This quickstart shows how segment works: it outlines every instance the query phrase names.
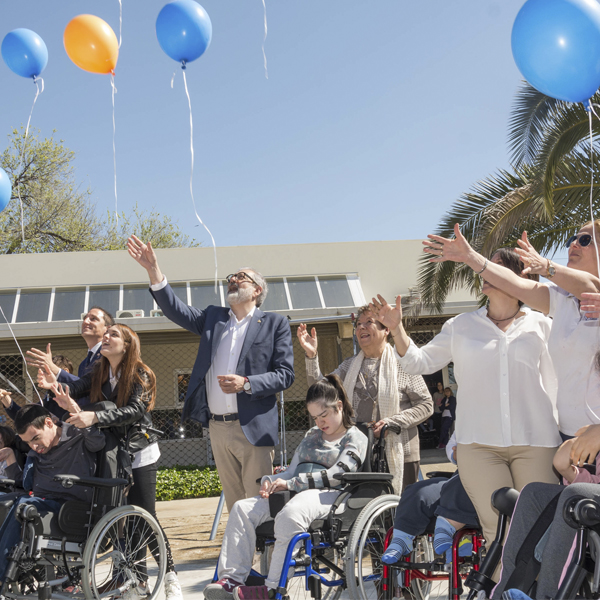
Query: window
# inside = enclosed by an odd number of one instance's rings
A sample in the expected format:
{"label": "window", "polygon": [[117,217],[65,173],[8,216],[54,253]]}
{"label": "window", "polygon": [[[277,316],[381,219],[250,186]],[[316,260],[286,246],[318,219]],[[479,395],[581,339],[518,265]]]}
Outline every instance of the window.
{"label": "window", "polygon": [[16,322],[35,322],[48,321],[48,317],[51,293],[50,290],[21,290],[17,317]]}
{"label": "window", "polygon": [[[0,292],[0,308],[1,306],[3,311],[7,322],[11,322],[12,318],[16,295],[16,291],[12,291],[8,292]],[[4,318],[0,318],[0,322],[4,322]]]}
{"label": "window", "polygon": [[55,289],[55,297],[52,317],[52,321],[81,320],[81,315],[84,311],[85,301],[85,289],[80,288],[76,289],[59,289]]}
{"label": "window", "polygon": [[285,310],[289,309],[289,304],[288,302],[283,279],[276,280],[267,280],[268,286],[268,292],[267,297],[260,310],[270,311],[275,310]]}
{"label": "window", "polygon": [[150,311],[154,309],[154,301],[152,295],[150,294],[148,286],[137,286],[133,287],[124,287],[123,292],[123,310],[129,310],[140,309],[144,311],[144,317],[150,317]]}
{"label": "window", "polygon": [[326,307],[350,307],[355,305],[350,290],[347,279],[344,277],[319,277],[319,281]]}
{"label": "window", "polygon": [[197,308],[204,309],[210,305],[222,306],[221,301],[220,292],[218,286],[216,293],[214,283],[207,283],[203,284],[199,283],[191,283],[191,305]]}
{"label": "window", "polygon": [[315,279],[314,278],[298,279],[288,279],[287,281],[292,303],[294,309],[319,308],[322,306]]}
{"label": "window", "polygon": [[90,288],[89,297],[89,308],[96,306],[100,307],[115,316],[117,311],[119,308],[119,287],[97,287],[95,288]]}

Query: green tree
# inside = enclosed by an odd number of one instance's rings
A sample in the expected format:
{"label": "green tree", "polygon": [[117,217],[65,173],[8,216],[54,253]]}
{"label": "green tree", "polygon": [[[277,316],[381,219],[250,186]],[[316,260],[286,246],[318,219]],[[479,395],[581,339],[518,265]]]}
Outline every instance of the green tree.
{"label": "green tree", "polygon": [[13,195],[7,207],[0,215],[0,254],[56,252],[119,249],[124,248],[128,235],[134,233],[144,239],[151,240],[156,248],[190,246],[199,245],[182,233],[176,224],[167,216],[161,215],[153,209],[149,212],[141,211],[136,205],[131,214],[120,216],[118,226],[113,215],[104,220],[99,217],[89,189],[83,189],[76,181],[74,164],[75,154],[65,146],[63,141],[53,137],[42,139],[37,132],[30,132],[22,159],[21,155],[25,137],[23,132],[15,129],[9,136],[9,145],[0,157],[0,165],[11,178]]}
{"label": "green tree", "polygon": [[[592,197],[594,213],[600,208],[600,177],[598,155],[599,146],[594,142],[594,169],[591,162],[589,116],[582,104],[565,103],[543,95],[526,83],[518,92],[509,125],[509,141],[513,166],[512,170],[502,170],[478,182],[454,204],[438,225],[434,233],[452,238],[454,223],[459,223],[464,234],[475,249],[488,257],[496,248],[504,246],[514,247],[523,230],[527,230],[533,244],[542,254],[553,255],[578,228],[581,223],[589,219],[590,187],[592,176],[594,187]],[[448,262],[430,263],[425,255],[420,260],[418,275],[420,302],[412,311],[417,312],[424,306],[440,311],[449,293],[457,288],[466,287],[478,294],[480,290],[480,280],[465,265]],[[594,118],[592,124],[594,139],[600,138],[600,119]],[[591,101],[600,102],[599,93]]]}

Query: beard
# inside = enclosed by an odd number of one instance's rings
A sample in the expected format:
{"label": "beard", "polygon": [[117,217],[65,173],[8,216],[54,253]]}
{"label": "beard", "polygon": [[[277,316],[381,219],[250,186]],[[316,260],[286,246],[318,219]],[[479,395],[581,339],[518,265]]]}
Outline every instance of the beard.
{"label": "beard", "polygon": [[243,288],[239,288],[235,291],[228,292],[226,299],[229,305],[238,304],[246,302],[252,299],[253,290],[251,287]]}

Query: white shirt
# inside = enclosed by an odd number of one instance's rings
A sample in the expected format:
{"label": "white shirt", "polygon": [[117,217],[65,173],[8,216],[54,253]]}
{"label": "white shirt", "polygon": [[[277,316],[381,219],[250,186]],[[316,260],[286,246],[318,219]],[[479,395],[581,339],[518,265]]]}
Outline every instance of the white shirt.
{"label": "white shirt", "polygon": [[239,322],[232,310],[229,311],[230,318],[225,327],[212,363],[206,376],[208,406],[211,413],[219,415],[238,412],[237,394],[233,393],[228,394],[223,392],[218,382],[217,375],[236,374],[237,367],[249,324],[255,310],[254,306],[251,311]]}
{"label": "white shirt", "polygon": [[598,320],[588,319],[580,312],[579,301],[576,297],[554,284],[548,284],[550,299],[550,308],[549,315],[554,318],[548,346],[555,368],[558,384],[557,404],[560,429],[564,434],[573,435],[581,427],[588,424],[600,422],[599,374],[593,367],[594,356],[600,345],[600,332]]}
{"label": "white shirt", "polygon": [[[236,374],[237,366],[246,335],[249,322],[254,314],[256,307],[253,307],[247,316],[239,322],[232,310],[229,311],[230,318],[221,337],[213,362],[206,375],[207,397],[209,409],[212,414],[220,415],[238,412],[237,403],[237,394],[227,394],[222,391],[218,382],[217,375]],[[154,292],[166,287],[167,283],[166,275],[160,283],[149,286]]]}
{"label": "white shirt", "polygon": [[456,420],[456,441],[461,444],[477,443],[501,447],[524,445],[543,447],[555,447],[561,443],[556,420],[556,379],[547,347],[552,320],[523,306],[524,316],[516,319],[504,333],[487,318],[486,307],[473,312],[461,314],[445,323],[440,334],[421,349],[411,342],[405,357],[399,359],[403,368],[410,374],[428,374],[436,372],[454,360],[454,373],[458,386]]}

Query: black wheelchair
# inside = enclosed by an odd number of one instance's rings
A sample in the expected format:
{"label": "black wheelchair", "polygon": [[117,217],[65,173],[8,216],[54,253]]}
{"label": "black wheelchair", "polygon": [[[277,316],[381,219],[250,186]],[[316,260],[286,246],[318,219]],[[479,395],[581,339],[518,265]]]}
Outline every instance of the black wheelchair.
{"label": "black wheelchair", "polygon": [[[93,489],[92,502],[66,501],[57,513],[38,510],[35,505],[17,502],[25,494],[17,491],[0,497],[0,519],[15,518],[21,523],[21,540],[10,552],[8,565],[0,596],[7,599],[39,600],[62,599],[110,600],[120,598],[131,590],[137,590],[139,596],[154,600],[161,591],[166,570],[166,545],[160,525],[149,513],[138,507],[126,504],[126,492],[131,480],[125,467],[129,462],[127,452],[129,436],[123,448],[109,430],[105,430],[107,445],[98,455],[96,477],[80,478],[66,474],[55,477],[66,489],[78,484]],[[16,502],[16,509],[10,513]],[[158,431],[148,430],[160,435]]]}

